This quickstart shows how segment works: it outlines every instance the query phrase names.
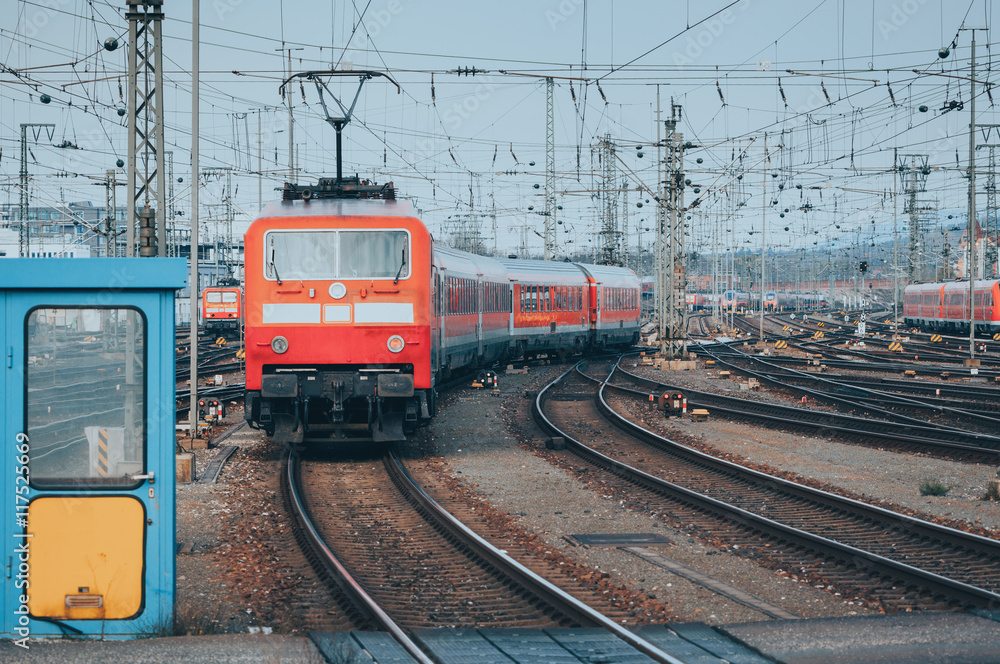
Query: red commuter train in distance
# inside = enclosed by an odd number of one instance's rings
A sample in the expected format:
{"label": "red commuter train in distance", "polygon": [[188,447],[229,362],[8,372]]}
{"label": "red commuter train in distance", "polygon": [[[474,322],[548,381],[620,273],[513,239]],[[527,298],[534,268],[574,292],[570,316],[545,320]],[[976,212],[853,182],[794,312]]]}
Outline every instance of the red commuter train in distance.
{"label": "red commuter train in distance", "polygon": [[286,184],[283,202],[269,205],[245,234],[246,356],[246,420],[282,442],[301,443],[304,439],[335,442],[399,440],[419,422],[435,416],[435,382],[457,370],[485,366],[502,359],[546,353],[562,355],[637,342],[639,331],[639,280],[631,270],[614,267],[528,260],[496,260],[438,245],[407,203],[396,201],[391,184],[379,186],[360,181],[323,179],[314,190]]}
{"label": "red commuter train in distance", "polygon": [[[913,284],[905,287],[903,297],[903,311],[905,324],[929,330],[960,333],[969,331],[969,281],[964,281]],[[973,304],[976,331],[991,334],[1000,331],[1000,280],[977,280],[974,285]]]}
{"label": "red commuter train in distance", "polygon": [[227,339],[236,340],[240,338],[240,328],[242,324],[242,290],[238,287],[211,287],[203,289],[201,306],[202,328],[212,335],[218,335]]}

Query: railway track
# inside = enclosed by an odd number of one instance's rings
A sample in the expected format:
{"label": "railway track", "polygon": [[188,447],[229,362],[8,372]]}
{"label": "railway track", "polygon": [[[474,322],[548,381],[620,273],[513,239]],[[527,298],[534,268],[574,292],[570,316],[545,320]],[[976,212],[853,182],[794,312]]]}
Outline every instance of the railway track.
{"label": "railway track", "polygon": [[[887,611],[996,607],[1000,601],[1000,541],[950,529],[761,473],[699,452],[652,433],[619,414],[612,404],[621,401],[608,393],[627,394],[627,390],[572,369],[544,389],[536,400],[536,417],[549,434],[564,436],[571,452],[605,471],[644,507],[674,520],[678,528],[715,543],[724,542],[734,551],[778,569],[792,570],[802,579],[836,589],[845,596],[858,595],[873,599]],[[594,367],[599,374],[621,371],[617,366]]]}
{"label": "railway track", "polygon": [[[990,454],[989,450],[1000,450],[1000,438],[994,435],[1000,422],[996,411],[969,400],[944,400],[927,396],[908,396],[871,388],[864,384],[847,385],[827,376],[785,369],[767,360],[731,349],[727,354],[707,349],[699,350],[717,364],[755,378],[761,382],[797,395],[829,404],[851,415],[786,406],[765,404],[761,402],[705,393],[696,393],[703,405],[712,400],[715,406],[746,416],[758,414],[766,419],[771,414],[779,422],[785,419],[806,423],[812,421],[826,426],[843,427],[854,432],[867,432],[877,437],[890,436],[889,440],[906,440],[911,436],[922,438],[925,442],[911,441],[918,444],[941,445],[940,449],[945,450],[954,445],[968,446],[966,451]],[[964,421],[978,429],[974,430],[952,426],[941,421],[942,417]],[[760,371],[761,367],[785,372],[781,373],[767,373]],[[857,412],[866,413],[872,418],[859,418],[852,415]],[[663,389],[674,389],[671,385]]]}
{"label": "railway track", "polygon": [[380,460],[335,462],[331,460],[290,458],[283,474],[292,511],[313,558],[324,573],[350,601],[363,626],[388,631],[403,648],[420,662],[432,662],[410,638],[413,629],[441,627],[598,627],[609,631],[658,662],[680,664],[677,660],[615,622],[612,606],[607,617],[540,577],[482,539],[436,503],[413,479],[395,452],[390,451]]}
{"label": "railway track", "polygon": [[[965,354],[943,355],[931,355],[918,351],[912,355],[895,351],[876,351],[860,350],[855,347],[836,347],[836,345],[859,340],[854,334],[825,327],[814,331],[824,331],[825,338],[813,339],[809,333],[774,333],[788,340],[789,345],[807,353],[821,355],[826,366],[844,369],[890,373],[900,373],[912,371],[919,375],[961,374],[967,372],[968,368],[960,365],[965,358]],[[991,360],[977,372],[979,378],[994,379],[1000,377],[1000,368],[990,368]],[[771,361],[794,365],[805,365],[809,363],[809,359],[774,356]],[[736,319],[736,325],[742,330],[756,334],[757,328],[744,320]],[[880,342],[889,343],[889,340],[879,340],[865,337],[865,343]],[[947,362],[951,364],[930,364],[931,360]]]}

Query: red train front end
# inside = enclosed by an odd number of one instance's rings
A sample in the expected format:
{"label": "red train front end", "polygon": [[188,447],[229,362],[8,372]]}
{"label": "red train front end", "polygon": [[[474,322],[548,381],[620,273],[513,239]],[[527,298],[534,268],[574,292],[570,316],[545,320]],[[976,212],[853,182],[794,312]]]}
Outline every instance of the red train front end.
{"label": "red train front end", "polygon": [[338,442],[400,440],[420,419],[433,416],[433,387],[431,369],[431,237],[422,222],[413,216],[408,203],[377,198],[364,199],[319,198],[308,190],[298,199],[269,205],[245,234],[246,360],[246,419],[279,441],[297,443],[306,439]]}
{"label": "red train front end", "polygon": [[240,328],[242,324],[242,292],[238,286],[231,287],[215,287],[205,288],[202,292],[201,314],[202,318],[202,328],[212,335],[216,335],[231,340],[238,340],[240,336]]}

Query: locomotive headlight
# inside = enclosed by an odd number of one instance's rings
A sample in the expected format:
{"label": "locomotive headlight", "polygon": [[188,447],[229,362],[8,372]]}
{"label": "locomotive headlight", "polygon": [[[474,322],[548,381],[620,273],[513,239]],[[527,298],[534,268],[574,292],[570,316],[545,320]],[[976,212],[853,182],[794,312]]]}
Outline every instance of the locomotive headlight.
{"label": "locomotive headlight", "polygon": [[394,353],[398,353],[402,351],[405,345],[405,343],[402,337],[398,335],[392,335],[387,341],[387,347],[389,351]]}
{"label": "locomotive headlight", "polygon": [[282,336],[275,336],[271,341],[271,348],[274,352],[278,354],[282,354],[286,352],[289,348],[289,344],[286,338]]}
{"label": "locomotive headlight", "polygon": [[336,282],[331,284],[328,290],[329,294],[333,299],[338,300],[342,298],[346,295],[347,291],[346,286],[340,282]]}

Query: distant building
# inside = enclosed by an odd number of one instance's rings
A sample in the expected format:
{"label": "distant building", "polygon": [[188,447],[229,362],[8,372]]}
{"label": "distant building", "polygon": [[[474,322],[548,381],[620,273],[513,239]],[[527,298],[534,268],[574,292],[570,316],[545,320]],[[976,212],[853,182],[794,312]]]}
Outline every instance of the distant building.
{"label": "distant building", "polygon": [[[27,208],[27,220],[29,228],[29,257],[85,257],[106,255],[106,208],[95,206],[89,202],[71,202],[48,206],[33,206]],[[14,233],[12,247],[7,233],[3,234],[1,250],[8,257],[17,257],[19,253],[20,207],[16,204],[0,204],[0,230]],[[126,208],[122,207],[115,210],[115,226],[120,234],[119,240],[124,239],[124,227],[126,216]]]}
{"label": "distant building", "polygon": [[[102,257],[110,255],[125,256],[127,212],[126,207],[117,207],[114,212],[112,250],[108,251],[106,208],[87,202],[71,202],[48,206],[33,206],[28,208],[29,240],[28,257]],[[242,235],[227,241],[220,235],[202,231],[199,242],[198,256],[202,271],[207,271],[209,282],[224,278],[238,278],[243,261]],[[19,257],[20,207],[16,204],[0,204],[0,257]],[[190,258],[190,228],[176,228],[172,222],[168,228],[168,255]],[[200,227],[204,229],[212,226],[203,221]]]}

